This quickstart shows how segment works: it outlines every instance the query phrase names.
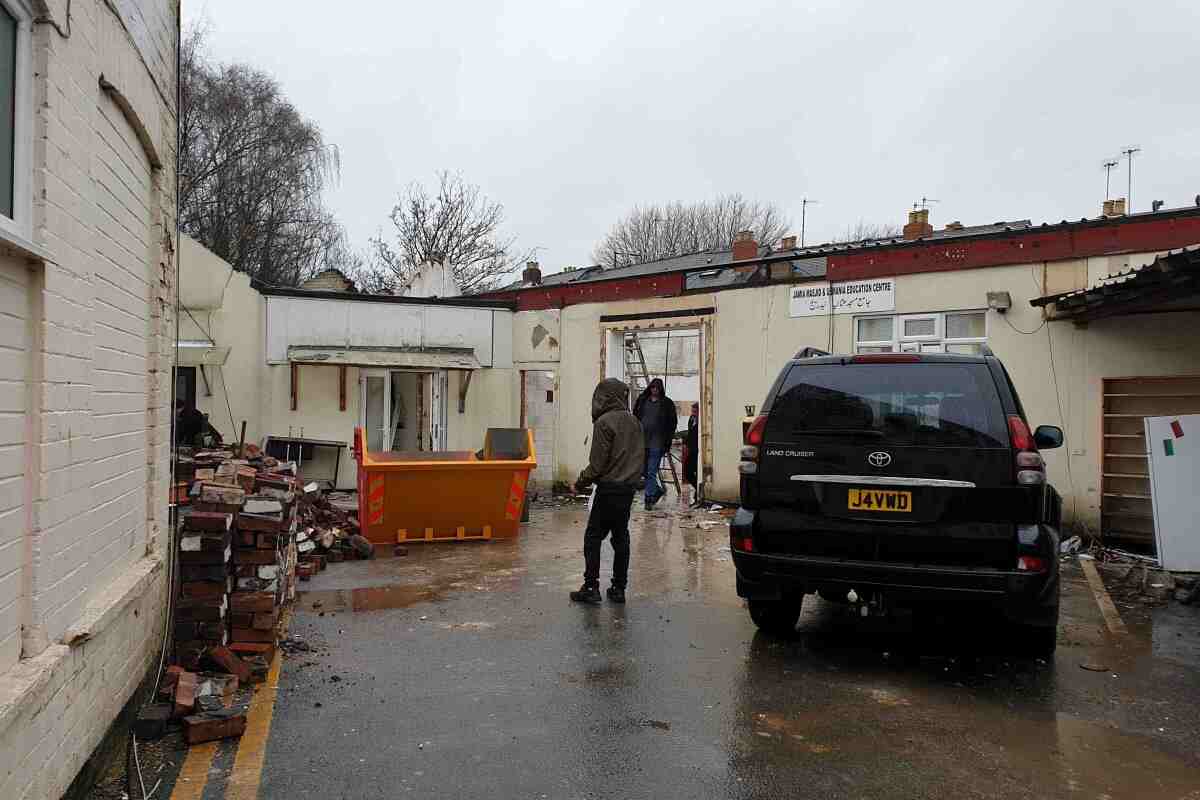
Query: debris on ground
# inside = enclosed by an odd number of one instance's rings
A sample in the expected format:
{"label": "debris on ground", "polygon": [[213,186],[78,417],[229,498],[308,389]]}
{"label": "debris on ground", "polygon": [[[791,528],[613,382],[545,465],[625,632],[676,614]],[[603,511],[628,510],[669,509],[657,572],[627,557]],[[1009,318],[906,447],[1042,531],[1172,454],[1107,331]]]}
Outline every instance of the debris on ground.
{"label": "debris on ground", "polygon": [[[236,447],[200,449],[180,448],[176,458],[177,494],[182,500],[178,535],[179,593],[175,603],[173,662],[160,680],[160,704],[148,708],[138,722],[151,734],[159,734],[158,721],[169,707],[169,718],[181,722],[188,744],[240,736],[245,728],[245,715],[228,707],[238,687],[265,681],[276,651],[278,630],[285,607],[295,599],[297,581],[308,579],[331,563],[373,557],[373,547],[360,535],[355,494],[323,491],[321,482],[304,482],[298,464],[264,455],[257,446],[246,445],[239,454]],[[301,641],[285,639],[279,646],[286,652],[311,649]]]}

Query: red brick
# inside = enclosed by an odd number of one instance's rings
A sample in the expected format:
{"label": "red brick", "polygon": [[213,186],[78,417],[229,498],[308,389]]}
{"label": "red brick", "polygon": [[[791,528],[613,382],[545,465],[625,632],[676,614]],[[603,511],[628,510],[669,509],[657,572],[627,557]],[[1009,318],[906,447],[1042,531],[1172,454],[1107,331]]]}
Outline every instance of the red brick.
{"label": "red brick", "polygon": [[190,745],[210,741],[239,737],[244,734],[246,726],[246,715],[240,713],[229,716],[212,714],[184,716],[183,723],[185,741]]}
{"label": "red brick", "polygon": [[245,592],[230,594],[230,606],[233,611],[241,612],[264,613],[275,610],[275,594],[270,592]]}
{"label": "red brick", "polygon": [[251,656],[262,656],[269,660],[274,657],[275,647],[273,643],[245,642],[234,642],[229,645],[229,649],[245,659]]}
{"label": "red brick", "polygon": [[232,640],[235,642],[268,642],[272,643],[276,640],[274,630],[259,630],[251,628],[237,628],[232,630]]}
{"label": "red brick", "polygon": [[228,562],[230,553],[230,549],[223,549],[221,550],[216,550],[193,552],[180,552],[180,563],[185,566],[206,565],[220,565]]}
{"label": "red brick", "polygon": [[274,550],[266,550],[241,548],[234,551],[233,556],[234,562],[239,565],[267,565],[277,563],[278,556]]}
{"label": "red brick", "polygon": [[249,627],[259,630],[273,630],[277,625],[279,618],[278,611],[267,613],[257,613],[253,615],[252,622]]}
{"label": "red brick", "polygon": [[184,518],[184,529],[191,531],[225,532],[230,530],[233,522],[233,515],[228,513],[221,513],[193,511]]}
{"label": "red brick", "polygon": [[215,581],[186,581],[181,584],[180,596],[186,598],[218,598],[229,592],[231,588],[228,577],[219,582]]}
{"label": "red brick", "polygon": [[255,545],[259,549],[277,549],[280,539],[280,534],[276,533],[257,533]]}
{"label": "red brick", "polygon": [[211,648],[206,657],[222,670],[237,677],[239,681],[243,683],[248,682],[250,675],[249,666],[237,655],[226,647],[221,646]]}
{"label": "red brick", "polygon": [[185,671],[181,673],[177,681],[174,694],[174,716],[183,716],[191,713],[195,705],[195,694],[199,686],[199,680],[197,674]]}
{"label": "red brick", "polygon": [[181,565],[180,572],[181,580],[186,582],[201,581],[223,581],[228,577],[229,569],[223,565]]}

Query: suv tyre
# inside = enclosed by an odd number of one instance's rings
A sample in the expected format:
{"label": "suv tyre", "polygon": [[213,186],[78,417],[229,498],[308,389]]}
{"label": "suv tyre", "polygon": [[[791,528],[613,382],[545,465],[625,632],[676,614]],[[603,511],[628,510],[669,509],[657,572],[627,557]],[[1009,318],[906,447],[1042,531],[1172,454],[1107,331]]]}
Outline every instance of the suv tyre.
{"label": "suv tyre", "polygon": [[802,607],[803,595],[786,595],[781,598],[748,598],[747,603],[750,616],[759,629],[765,633],[775,636],[789,636],[794,635]]}

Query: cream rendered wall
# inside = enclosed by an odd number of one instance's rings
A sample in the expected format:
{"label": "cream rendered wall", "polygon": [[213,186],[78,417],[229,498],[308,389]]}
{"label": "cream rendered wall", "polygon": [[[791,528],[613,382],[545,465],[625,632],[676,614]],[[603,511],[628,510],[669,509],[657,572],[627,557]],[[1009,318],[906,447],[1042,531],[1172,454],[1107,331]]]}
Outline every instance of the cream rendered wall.
{"label": "cream rendered wall", "polygon": [[197,367],[197,408],[205,413],[227,442],[237,442],[242,420],[247,422],[246,440],[261,444],[264,433],[262,414],[261,368],[265,364],[264,343],[264,307],[262,295],[251,288],[249,276],[234,271],[230,265],[188,237],[180,236],[180,305],[188,310],[180,314],[180,339],[203,340],[210,334],[218,347],[231,348],[224,365],[205,367],[210,395],[206,393],[205,382]]}
{"label": "cream rendered wall", "polygon": [[[1042,325],[1042,313],[1028,302],[1042,294],[1042,262],[990,268],[898,276],[895,314],[985,309],[987,291],[1009,291],[1013,306],[1006,316],[987,311],[988,343],[1008,368],[1032,424],[1059,424],[1067,434],[1067,445],[1045,454],[1051,479],[1063,496],[1066,515],[1076,512],[1090,525],[1098,521],[1100,480],[1101,380],[1104,376],[1200,374],[1200,330],[1197,313],[1147,315],[1097,322],[1082,328],[1063,321]],[[807,345],[842,353],[852,351],[854,315],[836,315],[832,322],[832,345],[829,317],[791,318],[788,314],[789,285],[781,285],[675,298],[571,306],[561,311],[561,339],[558,480],[572,480],[586,463],[590,433],[590,397],[601,372],[601,316],[715,306],[713,338],[705,344],[716,354],[713,394],[713,470],[708,492],[713,499],[735,501],[739,490],[736,469],[745,405],[761,406],[769,387],[788,358]],[[1067,268],[1074,276],[1091,280],[1154,260],[1154,252],[1078,260]]]}

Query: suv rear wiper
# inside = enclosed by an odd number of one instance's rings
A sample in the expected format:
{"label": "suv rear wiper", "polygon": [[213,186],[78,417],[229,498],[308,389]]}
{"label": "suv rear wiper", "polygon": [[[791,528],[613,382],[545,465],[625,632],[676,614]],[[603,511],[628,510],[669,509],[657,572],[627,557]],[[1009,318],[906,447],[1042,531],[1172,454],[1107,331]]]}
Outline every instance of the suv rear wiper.
{"label": "suv rear wiper", "polygon": [[827,429],[817,428],[813,429],[805,428],[793,428],[793,435],[801,435],[805,434],[812,435],[837,436],[858,436],[870,438],[884,438],[883,432],[870,429]]}

